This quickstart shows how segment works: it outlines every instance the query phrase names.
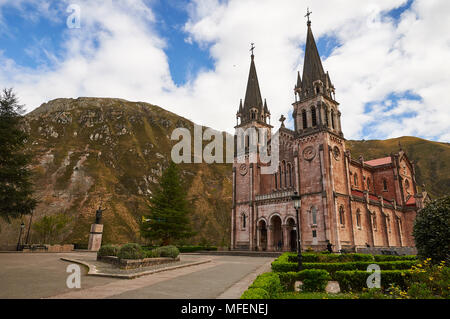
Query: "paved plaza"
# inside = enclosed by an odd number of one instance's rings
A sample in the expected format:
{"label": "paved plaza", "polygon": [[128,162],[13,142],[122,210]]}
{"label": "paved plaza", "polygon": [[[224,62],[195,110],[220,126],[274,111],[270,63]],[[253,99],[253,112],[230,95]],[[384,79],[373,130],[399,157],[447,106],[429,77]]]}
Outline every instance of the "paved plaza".
{"label": "paved plaza", "polygon": [[174,298],[183,299],[187,298],[191,299],[202,298],[210,299],[221,298],[238,298],[259,273],[270,270],[270,262],[275,258],[265,257],[225,256],[217,256],[186,254],[181,254],[181,260],[185,262],[191,262],[209,261],[202,264],[160,272],[133,279],[122,279],[87,275],[88,271],[86,267],[81,266],[81,288],[69,289],[65,283],[70,274],[65,271],[71,263],[60,259],[65,258],[89,261],[94,261],[96,254],[89,252],[74,252],[72,253],[0,253],[0,298],[68,298],[73,299],[84,298],[132,298],[169,299]]}

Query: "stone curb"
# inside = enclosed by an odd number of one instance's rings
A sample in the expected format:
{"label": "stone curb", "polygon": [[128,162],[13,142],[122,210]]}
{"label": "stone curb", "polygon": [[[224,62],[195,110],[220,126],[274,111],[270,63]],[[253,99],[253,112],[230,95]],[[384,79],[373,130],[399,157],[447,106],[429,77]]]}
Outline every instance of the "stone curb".
{"label": "stone curb", "polygon": [[76,263],[86,266],[89,270],[87,275],[94,276],[108,277],[113,278],[130,279],[134,279],[143,276],[161,272],[173,270],[202,264],[206,263],[211,262],[211,259],[204,260],[196,262],[180,265],[152,270],[131,274],[116,274],[104,273],[98,272],[96,266],[80,260],[67,258],[59,258],[64,261]]}

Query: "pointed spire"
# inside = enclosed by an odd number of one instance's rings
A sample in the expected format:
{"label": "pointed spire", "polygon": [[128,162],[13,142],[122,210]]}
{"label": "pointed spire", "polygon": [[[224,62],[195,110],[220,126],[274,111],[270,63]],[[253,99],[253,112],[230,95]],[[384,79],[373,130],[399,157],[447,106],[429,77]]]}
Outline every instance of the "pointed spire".
{"label": "pointed spire", "polygon": [[264,113],[266,114],[270,114],[270,111],[268,109],[266,99],[264,99]]}
{"label": "pointed spire", "polygon": [[237,112],[240,114],[244,113],[243,112],[242,99],[240,99],[239,111]]}
{"label": "pointed spire", "polygon": [[254,56],[253,51],[254,47],[252,46],[251,62],[248,80],[245,98],[244,101],[244,110],[248,110],[253,107],[255,107],[261,110],[263,106],[261,94],[257,76],[256,69],[254,61]]}
{"label": "pointed spire", "polygon": [[311,89],[314,81],[324,79],[325,74],[320,57],[313,34],[311,28],[311,23],[309,20],[308,26],[306,46],[305,51],[305,55],[303,72],[303,76],[302,89]]}
{"label": "pointed spire", "polygon": [[300,73],[298,70],[297,83],[295,88],[301,88],[302,83],[300,75]]}

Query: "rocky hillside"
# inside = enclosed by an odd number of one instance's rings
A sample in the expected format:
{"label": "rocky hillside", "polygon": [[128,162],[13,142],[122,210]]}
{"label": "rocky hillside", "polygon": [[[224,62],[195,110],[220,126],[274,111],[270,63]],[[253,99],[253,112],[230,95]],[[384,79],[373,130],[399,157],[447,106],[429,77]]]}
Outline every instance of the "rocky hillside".
{"label": "rocky hillside", "polygon": [[[95,220],[95,211],[102,200],[107,210],[103,213],[104,233],[104,242],[122,243],[127,242],[140,242],[139,227],[142,216],[148,212],[148,200],[170,157],[171,148],[176,142],[170,140],[171,132],[178,127],[185,127],[193,131],[193,123],[159,107],[145,103],[103,98],[79,98],[75,99],[57,99],[44,104],[26,116],[28,130],[31,136],[29,146],[36,155],[34,164],[36,196],[40,201],[34,216],[35,221],[44,215],[64,213],[70,216],[72,220],[61,240],[70,243],[87,243],[90,226]],[[230,165],[181,164],[180,170],[192,207],[191,221],[198,235],[190,241],[221,245],[229,240],[229,235],[232,185]],[[17,240],[20,221],[11,225],[0,224],[0,243],[13,245]],[[28,225],[28,216],[24,221]]]}
{"label": "rocky hillside", "polygon": [[[104,233],[104,243],[142,242],[139,233],[139,226],[142,216],[148,212],[148,200],[170,158],[171,148],[176,142],[170,140],[171,132],[178,127],[185,127],[193,131],[193,122],[148,103],[105,98],[80,98],[76,99],[57,99],[44,104],[26,116],[26,128],[30,135],[29,148],[36,155],[33,165],[35,176],[36,196],[40,201],[33,218],[37,222],[42,216],[63,213],[72,219],[59,242],[87,244],[90,225],[95,221],[95,210],[102,201],[107,210],[103,213]],[[229,243],[232,184],[231,177],[231,164],[181,164],[180,169],[192,208],[191,218],[194,229],[199,233],[188,242],[225,245]],[[352,157],[357,158],[361,154],[367,159],[385,156],[398,150],[400,143],[411,159],[416,161],[418,185],[425,183],[430,194],[435,197],[450,193],[450,144],[438,143],[411,137],[404,138],[381,141],[348,141],[347,146],[352,150]],[[0,245],[15,245],[17,241],[20,219],[9,225],[0,220]],[[28,228],[28,216],[23,219]],[[38,240],[31,231],[33,241]]]}

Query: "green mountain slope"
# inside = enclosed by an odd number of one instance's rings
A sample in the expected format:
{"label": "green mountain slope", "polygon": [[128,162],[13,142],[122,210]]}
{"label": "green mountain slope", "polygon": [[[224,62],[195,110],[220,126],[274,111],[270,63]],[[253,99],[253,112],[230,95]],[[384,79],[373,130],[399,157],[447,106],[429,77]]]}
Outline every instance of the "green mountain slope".
{"label": "green mountain slope", "polygon": [[[35,154],[33,166],[36,197],[41,201],[36,209],[33,221],[39,220],[42,216],[63,213],[72,217],[66,232],[56,241],[87,244],[90,226],[95,221],[95,210],[102,201],[107,210],[103,213],[104,233],[104,243],[141,242],[139,227],[142,216],[148,212],[148,199],[169,159],[172,147],[177,142],[170,140],[171,132],[178,127],[188,128],[193,135],[193,122],[151,104],[106,98],[79,98],[75,99],[57,99],[44,104],[26,116],[26,128],[30,134],[29,147]],[[218,245],[228,245],[230,236],[232,189],[232,164],[180,164],[180,171],[192,208],[191,221],[198,234],[189,241],[193,243],[206,242]],[[362,154],[366,160],[386,156],[398,150],[399,141],[411,160],[416,161],[418,185],[425,183],[431,196],[435,197],[450,193],[450,145],[411,137],[381,141],[348,141],[347,145],[355,159]],[[0,220],[0,245],[16,245],[18,236],[20,219],[9,225]],[[36,243],[38,239],[32,229],[32,241]],[[28,228],[29,217],[24,217],[24,222]]]}

